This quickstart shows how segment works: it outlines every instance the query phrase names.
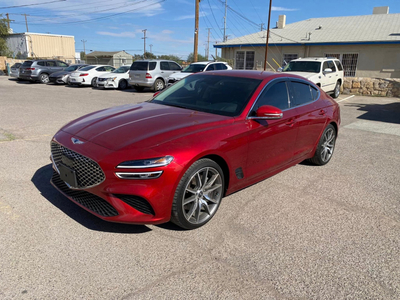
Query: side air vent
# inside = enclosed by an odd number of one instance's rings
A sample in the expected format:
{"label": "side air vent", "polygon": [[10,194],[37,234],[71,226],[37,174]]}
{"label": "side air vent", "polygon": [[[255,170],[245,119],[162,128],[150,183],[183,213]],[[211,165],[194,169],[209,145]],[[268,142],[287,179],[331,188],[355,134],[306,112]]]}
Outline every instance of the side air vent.
{"label": "side air vent", "polygon": [[144,213],[145,214],[155,215],[155,213],[151,205],[144,199],[140,197],[132,195],[116,194],[114,196],[120,199],[124,202],[140,212]]}

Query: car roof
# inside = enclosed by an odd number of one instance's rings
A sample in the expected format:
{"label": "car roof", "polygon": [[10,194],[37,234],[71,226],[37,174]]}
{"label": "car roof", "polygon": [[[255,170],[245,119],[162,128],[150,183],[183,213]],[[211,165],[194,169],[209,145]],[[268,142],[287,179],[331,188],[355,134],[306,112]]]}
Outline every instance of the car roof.
{"label": "car roof", "polygon": [[195,64],[202,65],[206,65],[214,63],[220,63],[227,64],[226,62],[220,61],[204,61],[202,62],[194,62],[190,64],[193,65],[197,65]]}
{"label": "car roof", "polygon": [[213,71],[197,73],[190,76],[203,75],[211,76],[214,75],[221,75],[235,77],[249,78],[262,80],[270,78],[270,79],[277,78],[292,78],[305,80],[308,81],[303,77],[292,74],[286,73],[278,73],[266,71],[248,70],[216,70],[218,71]]}
{"label": "car roof", "polygon": [[338,60],[337,58],[333,57],[309,57],[305,58],[300,58],[292,60],[293,61],[320,61],[331,60],[335,59]]}

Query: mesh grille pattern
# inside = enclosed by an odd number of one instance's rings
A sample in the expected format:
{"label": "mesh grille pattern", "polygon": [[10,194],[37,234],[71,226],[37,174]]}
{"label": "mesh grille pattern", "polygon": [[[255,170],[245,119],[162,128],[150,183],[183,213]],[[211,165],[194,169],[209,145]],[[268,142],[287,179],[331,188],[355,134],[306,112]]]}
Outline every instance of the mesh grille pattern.
{"label": "mesh grille pattern", "polygon": [[72,190],[68,188],[68,186],[61,179],[58,173],[53,170],[52,183],[63,193],[75,201],[83,206],[99,215],[106,217],[110,217],[117,216],[118,214],[117,210],[110,204],[106,201],[100,197],[85,191]]}
{"label": "mesh grille pattern", "polygon": [[72,188],[88,188],[99,184],[105,180],[105,176],[102,170],[98,164],[94,161],[69,149],[64,147],[57,143],[53,142],[51,144],[51,151],[55,164],[59,167],[61,163],[62,163],[73,169],[76,173],[77,180],[78,186]]}
{"label": "mesh grille pattern", "polygon": [[155,215],[154,211],[151,205],[144,199],[140,197],[132,195],[129,195],[117,194],[113,196],[115,196],[123,201],[135,209],[145,214]]}

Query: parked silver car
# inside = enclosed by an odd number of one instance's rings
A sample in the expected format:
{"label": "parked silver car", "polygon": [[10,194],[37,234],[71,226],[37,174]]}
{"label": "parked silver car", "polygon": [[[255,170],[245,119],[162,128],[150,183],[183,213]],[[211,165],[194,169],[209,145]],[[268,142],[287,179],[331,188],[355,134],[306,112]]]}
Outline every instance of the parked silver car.
{"label": "parked silver car", "polygon": [[70,65],[66,63],[58,60],[33,60],[31,61],[25,61],[20,68],[19,79],[26,80],[34,81],[38,81],[42,83],[49,83],[49,75],[55,72],[64,70]]}
{"label": "parked silver car", "polygon": [[140,92],[146,87],[148,87],[155,91],[161,90],[165,88],[167,82],[167,78],[174,73],[182,71],[182,67],[174,61],[162,60],[139,60],[132,63],[130,68],[129,77],[129,84],[133,86],[136,90]]}
{"label": "parked silver car", "polygon": [[82,68],[89,65],[85,64],[74,64],[76,65],[71,65],[67,68],[61,71],[56,72],[52,73],[49,77],[49,81],[54,83],[57,84],[70,84],[69,79],[71,73]]}
{"label": "parked silver car", "polygon": [[19,69],[22,64],[20,63],[16,63],[10,67],[10,75],[11,77],[15,77],[18,78],[19,74]]}

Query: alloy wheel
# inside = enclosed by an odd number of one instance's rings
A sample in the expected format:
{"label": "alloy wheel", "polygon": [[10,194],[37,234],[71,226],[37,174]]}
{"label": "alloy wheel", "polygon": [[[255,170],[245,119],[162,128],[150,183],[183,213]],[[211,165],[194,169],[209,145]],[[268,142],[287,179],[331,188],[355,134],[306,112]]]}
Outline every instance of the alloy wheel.
{"label": "alloy wheel", "polygon": [[322,147],[321,152],[321,158],[323,162],[325,162],[329,161],[333,153],[334,148],[335,144],[335,132],[333,128],[328,128],[324,133],[323,137],[323,141],[321,147]]}

